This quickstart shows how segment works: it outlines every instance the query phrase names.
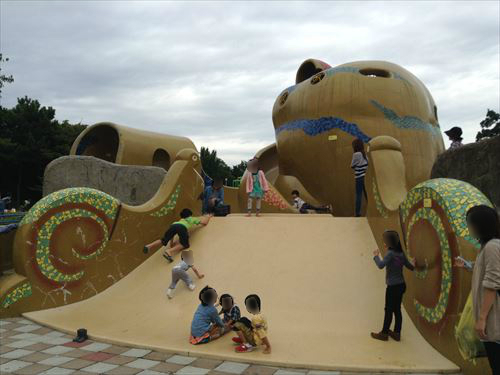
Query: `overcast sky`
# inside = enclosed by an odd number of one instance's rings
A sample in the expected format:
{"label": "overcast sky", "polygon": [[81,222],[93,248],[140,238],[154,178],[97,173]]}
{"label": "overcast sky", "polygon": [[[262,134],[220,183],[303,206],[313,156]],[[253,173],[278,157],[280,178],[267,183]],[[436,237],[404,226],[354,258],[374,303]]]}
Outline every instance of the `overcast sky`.
{"label": "overcast sky", "polygon": [[215,149],[230,165],[249,158],[259,149],[275,141],[271,113],[274,100],[283,89],[293,84],[297,68],[306,58],[318,58],[333,66],[355,60],[387,60],[401,65],[419,77],[429,88],[437,104],[442,130],[457,125],[463,127],[465,141],[473,142],[488,108],[500,111],[500,10],[498,1],[390,2],[257,2],[75,1],[8,1],[0,0],[1,24],[1,52],[11,60],[1,68],[14,76],[15,82],[4,88],[2,105],[8,107],[15,105],[17,98],[26,95],[55,108],[57,119],[90,124],[102,121],[110,121],[132,127],[190,137],[198,147],[205,146]]}

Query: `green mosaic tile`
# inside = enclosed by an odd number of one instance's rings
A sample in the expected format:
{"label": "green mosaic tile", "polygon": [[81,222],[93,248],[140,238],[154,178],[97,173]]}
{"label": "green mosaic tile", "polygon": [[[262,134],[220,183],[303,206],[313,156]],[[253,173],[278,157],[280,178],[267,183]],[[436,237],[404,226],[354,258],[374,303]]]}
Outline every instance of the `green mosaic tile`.
{"label": "green mosaic tile", "polygon": [[6,308],[23,298],[27,297],[32,295],[32,290],[30,282],[26,282],[15,288],[5,296],[0,306],[3,308]]}
{"label": "green mosaic tile", "polygon": [[419,208],[412,217],[408,225],[406,233],[406,243],[409,243],[411,229],[416,222],[421,219],[427,220],[433,227],[438,235],[440,244],[442,263],[442,268],[440,292],[436,306],[430,308],[422,305],[415,299],[414,302],[417,313],[427,321],[433,323],[439,322],[443,317],[447,307],[451,288],[452,264],[452,259],[451,252],[443,223],[437,214],[431,208]]}
{"label": "green mosaic tile", "polygon": [[410,209],[416,204],[426,198],[430,198],[436,202],[443,208],[454,231],[457,236],[463,238],[479,249],[479,244],[469,233],[466,221],[466,213],[471,207],[483,204],[493,207],[490,201],[475,187],[465,182],[457,180],[440,178],[426,181],[415,186],[408,194],[400,209],[404,222],[408,217]]}
{"label": "green mosaic tile", "polygon": [[380,103],[374,100],[371,100],[371,104],[382,112],[385,118],[387,119],[394,125],[400,129],[404,129],[421,130],[429,132],[433,135],[441,137],[441,134],[439,126],[436,126],[430,123],[424,121],[417,117],[413,116],[407,116],[401,117],[397,115],[395,111],[391,109],[386,107]]}
{"label": "green mosaic tile", "polygon": [[[50,249],[51,240],[57,227],[66,221],[83,218],[91,220],[98,224],[101,231],[101,242],[99,247],[90,254],[82,254],[72,248],[72,255],[81,260],[87,260],[95,258],[102,253],[108,242],[110,228],[102,218],[92,211],[81,207],[64,209],[65,204],[86,204],[95,208],[110,219],[114,220],[120,204],[118,200],[103,192],[89,188],[70,188],[58,191],[45,197],[34,205],[21,221],[20,225],[31,224],[36,224],[37,231],[35,247],[35,260],[40,271],[47,279],[61,283],[71,282],[81,279],[84,274],[84,270],[71,274],[63,273],[54,266]],[[61,207],[63,210],[52,215],[44,222],[40,222],[40,218],[50,210]]]}
{"label": "green mosaic tile", "polygon": [[95,189],[80,187],[78,188],[68,188],[53,193],[43,198],[34,205],[24,217],[20,224],[20,225],[29,224],[35,222],[49,210],[68,203],[86,203],[101,211],[111,219],[114,219],[117,210],[120,204],[118,200],[103,192]]}
{"label": "green mosaic tile", "polygon": [[388,215],[388,211],[383,204],[376,184],[375,179],[372,180],[373,194],[375,205],[377,210],[383,218],[388,218],[389,214]]}
{"label": "green mosaic tile", "polygon": [[[427,321],[431,323],[438,323],[444,316],[448,303],[452,280],[452,256],[447,234],[443,223],[433,207],[421,207],[410,217],[410,210],[425,199],[433,200],[433,206],[438,205],[442,208],[456,236],[463,238],[477,248],[479,248],[478,242],[469,233],[466,220],[466,212],[473,206],[484,204],[492,207],[491,202],[475,187],[465,182],[451,179],[433,179],[416,185],[407,195],[405,200],[400,207],[401,218],[406,224],[406,241],[409,245],[410,234],[415,223],[420,220],[425,220],[431,224],[438,236],[440,245],[442,269],[440,291],[437,304],[433,307],[427,307],[414,300],[417,313]],[[421,279],[426,277],[427,269],[419,272],[416,276]]]}
{"label": "green mosaic tile", "polygon": [[155,211],[149,214],[152,216],[157,217],[162,217],[166,216],[172,212],[175,208],[178,199],[180,195],[181,189],[181,185],[177,185],[176,189],[169,199],[165,205],[156,211]]}

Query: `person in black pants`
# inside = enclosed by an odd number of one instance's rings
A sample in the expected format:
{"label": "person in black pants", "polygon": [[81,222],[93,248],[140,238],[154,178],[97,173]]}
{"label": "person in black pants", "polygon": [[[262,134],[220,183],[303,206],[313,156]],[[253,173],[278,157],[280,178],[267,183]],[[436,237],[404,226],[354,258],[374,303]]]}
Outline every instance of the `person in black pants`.
{"label": "person in black pants", "polygon": [[[382,331],[376,333],[372,332],[371,337],[378,340],[387,341],[389,336],[395,340],[400,342],[402,321],[401,307],[403,296],[406,290],[406,286],[403,274],[403,266],[413,271],[416,265],[410,262],[403,251],[403,249],[397,231],[385,231],[383,235],[383,239],[386,250],[386,255],[382,260],[380,257],[380,252],[377,248],[374,252],[374,260],[379,269],[386,268],[386,283],[387,285],[385,297],[385,313]],[[395,319],[394,331],[390,330],[391,323],[394,315]]]}

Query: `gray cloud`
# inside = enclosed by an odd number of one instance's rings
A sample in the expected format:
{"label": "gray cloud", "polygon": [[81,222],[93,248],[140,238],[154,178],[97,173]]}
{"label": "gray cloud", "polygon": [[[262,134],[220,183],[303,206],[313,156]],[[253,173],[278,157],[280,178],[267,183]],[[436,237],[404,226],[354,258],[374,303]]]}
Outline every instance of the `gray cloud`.
{"label": "gray cloud", "polygon": [[273,102],[282,89],[293,84],[296,70],[302,61],[310,57],[322,59],[332,66],[355,60],[387,60],[401,65],[414,73],[428,86],[438,106],[441,126],[447,128],[457,124],[463,127],[466,141],[473,141],[487,108],[499,110],[500,77],[499,2],[229,2],[87,2],[1,1],[1,52],[12,59],[4,68],[15,76],[15,83],[5,88],[1,105],[13,106],[17,97],[27,95],[55,108],[59,119],[89,123],[107,120],[134,127],[191,137],[198,147],[203,145],[215,148],[231,165],[249,157],[258,149],[274,141],[271,113]]}

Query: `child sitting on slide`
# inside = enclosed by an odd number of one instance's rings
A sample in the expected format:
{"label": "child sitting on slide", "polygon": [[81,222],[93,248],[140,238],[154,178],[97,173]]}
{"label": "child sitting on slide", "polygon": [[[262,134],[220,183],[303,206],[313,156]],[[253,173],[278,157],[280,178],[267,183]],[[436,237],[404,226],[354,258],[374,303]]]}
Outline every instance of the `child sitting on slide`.
{"label": "child sitting on slide", "polygon": [[172,280],[170,285],[167,291],[167,295],[169,299],[173,298],[173,293],[179,280],[183,280],[184,282],[191,291],[195,289],[195,285],[193,281],[189,275],[187,271],[191,268],[200,280],[205,276],[199,273],[198,269],[194,265],[193,254],[191,250],[186,250],[181,253],[181,261],[177,265],[172,268]]}
{"label": "child sitting on slide", "polygon": [[307,203],[303,200],[300,198],[300,194],[297,190],[293,190],[292,193],[293,205],[300,213],[305,214],[306,214],[308,210],[313,210],[317,212],[326,212],[330,211],[328,207],[316,207],[312,205]]}
{"label": "child sitting on slide", "polygon": [[227,332],[226,328],[217,311],[214,304],[217,300],[217,293],[213,288],[206,286],[200,291],[199,296],[201,303],[195,312],[191,326],[191,330],[190,343],[195,345],[207,343],[220,337]]}
{"label": "child sitting on slide", "polygon": [[219,303],[222,307],[222,308],[218,315],[223,314],[223,321],[228,328],[232,328],[235,323],[241,318],[240,308],[235,304],[234,305],[234,300],[232,296],[228,294],[224,294],[219,298]]}
{"label": "child sitting on slide", "polygon": [[[210,215],[201,217],[192,217],[193,213],[190,209],[186,208],[180,212],[181,220],[173,223],[165,233],[162,239],[159,239],[145,246],[144,247],[144,253],[146,253],[150,250],[156,249],[162,246],[166,246],[170,241],[170,251],[166,250],[163,255],[169,262],[173,262],[173,258],[177,253],[190,247],[189,240],[189,230],[197,227],[201,225],[206,226],[209,222],[211,217]],[[178,235],[179,239],[178,241],[173,241],[174,235]]]}
{"label": "child sitting on slide", "polygon": [[240,353],[249,352],[255,349],[256,346],[263,344],[265,347],[264,354],[271,354],[271,346],[267,334],[268,327],[266,318],[261,313],[261,302],[259,296],[252,294],[245,298],[245,305],[248,311],[253,315],[252,319],[242,318],[234,324],[234,328],[238,335],[238,337],[233,337],[232,341],[240,345],[234,349],[235,351]]}

